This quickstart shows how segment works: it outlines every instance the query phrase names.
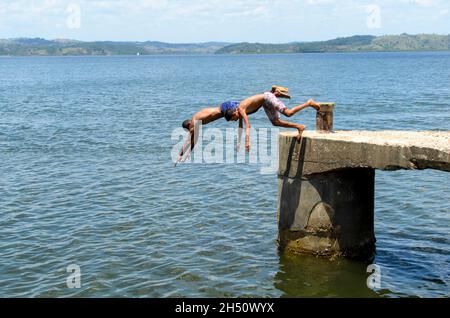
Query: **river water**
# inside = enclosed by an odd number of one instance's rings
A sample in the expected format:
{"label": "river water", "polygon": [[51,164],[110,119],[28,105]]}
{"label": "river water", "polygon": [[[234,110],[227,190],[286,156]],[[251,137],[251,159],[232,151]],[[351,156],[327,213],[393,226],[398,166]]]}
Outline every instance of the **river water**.
{"label": "river water", "polygon": [[[424,53],[366,53],[224,56],[74,57],[2,57],[0,63],[0,296],[27,297],[238,297],[399,297],[403,296],[444,297],[450,295],[450,175],[440,170],[377,172],[376,183],[375,226],[377,241],[377,254],[374,262],[381,269],[381,285],[372,290],[367,287],[367,264],[344,260],[326,260],[308,256],[279,255],[277,248],[277,181],[275,172],[262,174],[260,164],[186,164],[173,168],[171,151],[177,141],[170,139],[175,128],[199,109],[228,100],[237,100],[269,89],[272,84],[288,86],[294,98],[286,104],[292,106],[309,98],[336,102],[335,129],[388,130],[450,130],[450,53]],[[81,287],[72,289],[66,285],[68,265],[80,266]],[[314,111],[306,110],[291,119],[314,129]],[[250,118],[255,128],[271,127],[266,115],[261,111]],[[209,126],[223,130],[234,125],[221,120]]]}

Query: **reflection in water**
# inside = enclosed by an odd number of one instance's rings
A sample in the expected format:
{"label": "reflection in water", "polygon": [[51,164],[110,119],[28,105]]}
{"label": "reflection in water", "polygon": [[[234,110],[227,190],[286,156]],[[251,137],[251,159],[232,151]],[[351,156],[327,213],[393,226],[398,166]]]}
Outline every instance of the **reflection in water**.
{"label": "reflection in water", "polygon": [[308,255],[286,255],[280,255],[280,268],[275,277],[275,287],[283,293],[282,297],[296,298],[299,297],[379,297],[380,294],[368,288],[366,284],[367,279],[371,273],[366,273],[368,263],[358,262],[343,259],[335,260],[324,259]]}

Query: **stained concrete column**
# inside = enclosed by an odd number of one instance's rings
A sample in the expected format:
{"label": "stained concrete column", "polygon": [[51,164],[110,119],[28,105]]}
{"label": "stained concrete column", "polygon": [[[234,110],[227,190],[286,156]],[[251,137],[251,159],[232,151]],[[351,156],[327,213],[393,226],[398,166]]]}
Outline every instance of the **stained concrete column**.
{"label": "stained concrete column", "polygon": [[323,173],[295,178],[279,176],[279,242],[280,248],[292,252],[304,252],[319,255],[329,256],[340,255],[355,258],[369,258],[373,256],[375,244],[374,227],[374,187],[375,173],[373,169],[347,169],[340,171]]}
{"label": "stained concrete column", "polygon": [[304,173],[305,160],[304,156],[307,146],[306,139],[299,145],[294,139],[289,142],[281,139],[280,146],[280,171],[278,176],[279,184],[278,222],[279,228],[279,246],[281,250],[296,253],[307,253],[324,256],[344,256],[352,258],[368,259],[373,256],[375,248],[374,223],[374,193],[375,171],[370,168],[353,168],[309,174]]}

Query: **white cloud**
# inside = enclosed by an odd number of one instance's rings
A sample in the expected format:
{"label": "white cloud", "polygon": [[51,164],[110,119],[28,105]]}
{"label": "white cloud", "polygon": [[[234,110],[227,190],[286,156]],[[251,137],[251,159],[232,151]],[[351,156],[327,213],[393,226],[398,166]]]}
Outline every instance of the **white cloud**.
{"label": "white cloud", "polygon": [[[367,5],[378,5],[382,11],[381,16],[383,23],[379,33],[426,32],[447,33],[450,28],[450,21],[446,21],[450,7],[450,1],[444,0],[262,0],[28,0],[0,0],[0,38],[33,35],[44,37],[74,37],[80,39],[128,39],[137,40],[156,39],[166,41],[194,41],[211,40],[276,42],[321,39],[325,39],[354,34],[364,34],[375,31],[366,27],[368,14],[365,10]],[[83,23],[81,30],[69,31],[64,27],[67,16],[66,9],[70,3],[79,4],[82,14]],[[438,16],[438,23],[432,22]]]}
{"label": "white cloud", "polygon": [[306,0],[306,3],[309,5],[321,5],[332,4],[336,2],[333,0]]}
{"label": "white cloud", "polygon": [[401,2],[406,3],[414,4],[419,6],[426,7],[430,7],[435,6],[437,5],[439,1],[437,0],[401,0]]}

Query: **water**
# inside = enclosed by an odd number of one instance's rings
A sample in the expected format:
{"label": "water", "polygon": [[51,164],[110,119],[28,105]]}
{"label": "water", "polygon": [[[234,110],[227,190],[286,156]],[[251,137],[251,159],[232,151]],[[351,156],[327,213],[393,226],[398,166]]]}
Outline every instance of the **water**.
{"label": "water", "polygon": [[[172,130],[198,109],[230,99],[238,99],[266,90],[273,84],[289,86],[295,98],[289,105],[311,98],[338,103],[334,124],[337,129],[367,129],[450,130],[450,53],[364,53],[240,56],[65,57],[0,58],[0,296],[51,297],[176,297],[180,296],[233,297],[285,297],[324,296],[398,297],[402,296],[443,297],[450,295],[450,203],[449,174],[439,171],[377,172],[376,191],[376,216],[377,255],[375,261],[382,269],[381,288],[372,291],[366,287],[366,264],[344,260],[330,261],[307,256],[279,256],[276,245],[277,227],[276,217],[277,183],[275,174],[260,174],[260,166],[247,164],[185,165],[173,169],[170,159]],[[81,289],[68,289],[66,267],[75,263],[81,267]],[[293,118],[314,130],[314,111],[307,110]],[[255,127],[270,127],[263,111],[250,117]],[[211,126],[223,129],[231,126],[222,120]]]}

